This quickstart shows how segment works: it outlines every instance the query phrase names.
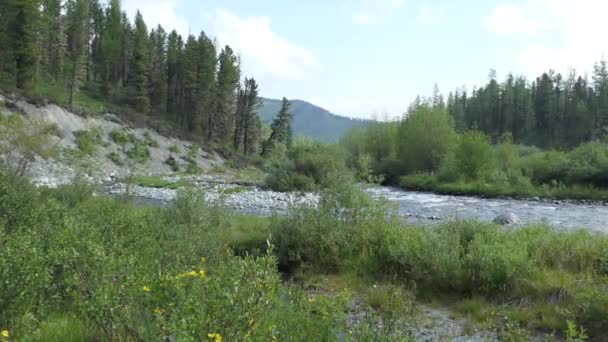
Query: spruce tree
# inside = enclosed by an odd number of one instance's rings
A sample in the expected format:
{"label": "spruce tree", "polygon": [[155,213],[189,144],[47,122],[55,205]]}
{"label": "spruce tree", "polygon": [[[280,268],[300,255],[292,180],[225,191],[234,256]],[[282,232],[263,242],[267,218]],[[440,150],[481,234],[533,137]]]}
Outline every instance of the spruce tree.
{"label": "spruce tree", "polygon": [[7,5],[8,9],[7,14],[9,39],[10,43],[9,45],[12,50],[12,56],[15,62],[15,80],[17,88],[27,91],[31,91],[35,85],[35,79],[36,69],[39,53],[37,46],[38,28],[40,16],[39,9],[41,4],[36,0],[10,0]]}
{"label": "spruce tree", "polygon": [[148,34],[146,25],[140,12],[138,11],[135,18],[135,29],[133,37],[133,53],[131,69],[132,75],[132,85],[134,89],[134,107],[139,113],[148,114],[150,110],[150,104],[148,80],[149,64],[150,62],[149,53]]}
{"label": "spruce tree", "polygon": [[262,154],[267,155],[279,144],[285,144],[289,149],[292,144],[292,124],[293,116],[290,111],[290,101],[283,97],[282,101],[281,108],[277,116],[273,121],[271,125],[271,134],[267,141],[264,144]]}
{"label": "spruce tree", "polygon": [[232,137],[234,128],[234,116],[236,109],[236,91],[240,78],[240,71],[237,57],[228,45],[221,52],[219,58],[219,68],[217,78],[217,85],[215,103],[216,101],[215,109],[209,121],[207,140],[223,142],[230,141]]}
{"label": "spruce tree", "polygon": [[43,8],[41,24],[42,42],[41,50],[42,54],[42,61],[44,69],[48,76],[55,81],[59,81],[62,69],[66,46],[64,27],[61,16],[62,4],[62,0],[43,0]]}
{"label": "spruce tree", "polygon": [[67,14],[68,54],[69,60],[68,67],[68,71],[69,102],[72,107],[74,96],[84,79],[85,75],[85,55],[87,50],[88,38],[89,0],[69,0],[67,4]]}

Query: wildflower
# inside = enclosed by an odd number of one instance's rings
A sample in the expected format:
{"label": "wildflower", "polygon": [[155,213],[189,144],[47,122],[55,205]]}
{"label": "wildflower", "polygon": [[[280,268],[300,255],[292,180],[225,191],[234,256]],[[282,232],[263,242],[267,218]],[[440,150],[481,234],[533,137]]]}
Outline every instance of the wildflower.
{"label": "wildflower", "polygon": [[142,290],[145,292],[151,292],[151,291],[150,287],[146,286],[143,286]]}
{"label": "wildflower", "polygon": [[162,315],[164,313],[164,309],[163,311],[162,309],[157,307],[157,308],[154,309],[154,313],[160,315]]}
{"label": "wildflower", "polygon": [[209,333],[208,336],[208,338],[212,340],[214,342],[222,342],[222,336],[218,333]]}
{"label": "wildflower", "polygon": [[176,278],[178,279],[187,278],[194,278],[198,276],[197,272],[195,271],[191,271],[189,272],[178,274]]}
{"label": "wildflower", "polygon": [[206,271],[201,269],[199,272],[199,276],[201,279],[205,279],[206,275]]}
{"label": "wildflower", "polygon": [[2,330],[0,334],[1,336],[5,338],[9,338],[10,336],[10,334],[8,330]]}
{"label": "wildflower", "polygon": [[316,301],[315,298],[309,298],[308,301],[310,303],[314,303]]}

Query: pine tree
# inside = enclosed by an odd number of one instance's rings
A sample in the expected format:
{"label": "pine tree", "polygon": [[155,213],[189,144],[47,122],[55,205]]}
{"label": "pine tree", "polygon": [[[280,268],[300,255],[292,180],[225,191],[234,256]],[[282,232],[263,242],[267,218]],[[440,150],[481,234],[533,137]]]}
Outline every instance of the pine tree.
{"label": "pine tree", "polygon": [[[261,131],[261,121],[258,116],[257,112],[262,103],[259,96],[259,88],[257,82],[252,78],[244,81],[248,85],[247,102],[246,100],[247,105],[244,117],[243,132],[244,153],[247,155],[251,155],[256,153],[258,148]],[[291,122],[289,126],[289,132],[291,129]],[[288,135],[291,137],[291,131]]]}
{"label": "pine tree", "polygon": [[231,141],[234,129],[234,116],[236,109],[236,91],[240,78],[240,71],[237,57],[228,45],[221,52],[219,58],[219,68],[217,78],[216,102],[215,109],[209,122],[207,137],[207,141],[218,141],[222,142]]}
{"label": "pine tree", "polygon": [[141,113],[148,114],[150,110],[150,104],[148,78],[150,58],[149,57],[149,48],[147,27],[140,12],[138,11],[135,18],[135,29],[133,37],[133,52],[131,68],[132,74],[131,80],[134,91],[134,108]]}
{"label": "pine tree", "polygon": [[35,80],[36,68],[39,55],[37,47],[38,28],[40,16],[39,9],[41,4],[36,0],[10,0],[8,4],[7,18],[9,22],[8,29],[10,43],[9,45],[12,50],[12,57],[14,58],[16,71],[15,78],[17,87],[26,91],[31,91],[35,85]]}
{"label": "pine tree", "polygon": [[596,110],[596,129],[600,129],[605,126],[608,126],[608,63],[605,59],[594,65],[594,71],[593,78],[596,97],[596,101],[597,105]]}
{"label": "pine tree", "polygon": [[42,27],[41,32],[43,36],[41,41],[42,63],[47,74],[55,81],[59,81],[66,47],[64,28],[61,14],[62,4],[62,0],[43,0],[42,22],[41,25]]}
{"label": "pine tree", "polygon": [[285,98],[283,98],[281,108],[277,116],[273,121],[271,125],[271,134],[267,141],[264,144],[262,154],[267,155],[279,144],[284,144],[290,149],[292,142],[292,128],[291,128],[293,116],[290,112],[290,102]]}
{"label": "pine tree", "polygon": [[199,57],[198,62],[198,94],[199,98],[197,118],[197,131],[200,131],[203,136],[209,136],[209,130],[213,127],[212,122],[215,97],[217,87],[216,80],[217,54],[216,48],[214,42],[203,32],[201,32],[198,39],[198,53]]}
{"label": "pine tree", "polygon": [[67,17],[68,51],[69,65],[68,63],[69,77],[68,83],[69,91],[69,102],[72,107],[74,96],[84,79],[85,75],[85,55],[87,50],[88,38],[89,0],[69,0],[67,4]]}
{"label": "pine tree", "polygon": [[150,44],[151,48],[150,55],[150,75],[149,79],[150,87],[150,104],[152,112],[158,116],[167,112],[167,89],[168,85],[167,76],[167,59],[166,42],[167,38],[164,30],[160,25],[150,33]]}
{"label": "pine tree", "polygon": [[99,65],[102,87],[102,93],[106,96],[111,95],[116,101],[119,84],[123,81],[122,77],[124,68],[121,62],[123,53],[123,47],[125,39],[125,33],[123,25],[123,18],[121,12],[120,0],[111,0],[108,9],[106,10],[104,30],[101,35],[100,42],[100,56],[99,61],[101,65]]}
{"label": "pine tree", "polygon": [[174,29],[170,34],[167,41],[167,106],[166,104],[167,112],[171,114],[171,118],[177,121],[177,114],[181,105],[180,101],[181,95],[181,86],[182,64],[181,66],[182,58],[183,41],[181,37]]}

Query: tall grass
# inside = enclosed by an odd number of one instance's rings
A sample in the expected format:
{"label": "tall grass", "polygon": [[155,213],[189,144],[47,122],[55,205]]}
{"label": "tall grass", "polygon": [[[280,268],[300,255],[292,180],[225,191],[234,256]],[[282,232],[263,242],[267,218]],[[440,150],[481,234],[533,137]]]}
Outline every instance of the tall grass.
{"label": "tall grass", "polygon": [[489,302],[508,308],[510,313],[525,311],[537,314],[525,322],[529,327],[560,331],[567,329],[568,320],[586,327],[595,338],[608,338],[603,327],[608,324],[608,237],[584,231],[562,232],[543,226],[531,226],[518,229],[506,229],[495,225],[471,221],[453,221],[434,226],[413,226],[400,221],[388,203],[371,201],[358,190],[346,187],[342,191],[325,193],[320,209],[303,209],[274,223],[272,229],[280,265],[286,270],[311,269],[317,272],[346,272],[408,284],[413,282],[420,296],[428,298],[452,297],[457,298],[485,298]]}
{"label": "tall grass", "polygon": [[208,334],[220,334],[226,340],[332,340],[343,324],[341,306],[332,299],[310,303],[303,292],[281,284],[275,257],[269,253],[244,253],[238,258],[229,246],[231,240],[238,241],[239,234],[227,235],[225,231],[241,232],[241,237],[263,222],[247,220],[206,204],[202,195],[194,193],[183,193],[175,206],[167,209],[135,207],[115,200],[92,197],[85,187],[40,191],[22,179],[11,181],[0,172],[0,296],[0,330],[9,330],[12,339],[55,341],[82,340],[208,340]]}

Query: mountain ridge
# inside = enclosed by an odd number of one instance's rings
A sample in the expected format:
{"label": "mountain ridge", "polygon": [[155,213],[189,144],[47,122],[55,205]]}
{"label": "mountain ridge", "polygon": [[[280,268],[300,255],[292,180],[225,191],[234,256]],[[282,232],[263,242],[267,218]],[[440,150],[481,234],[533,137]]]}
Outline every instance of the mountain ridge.
{"label": "mountain ridge", "polygon": [[[294,117],[293,124],[293,131],[295,135],[301,135],[327,142],[336,142],[345,134],[353,128],[366,126],[373,121],[366,119],[356,119],[335,114],[328,110],[304,100],[296,99],[290,99],[291,106],[290,109]],[[281,100],[261,97],[262,105],[258,113],[261,119],[266,122],[271,122],[276,116],[280,109],[281,104]]]}

